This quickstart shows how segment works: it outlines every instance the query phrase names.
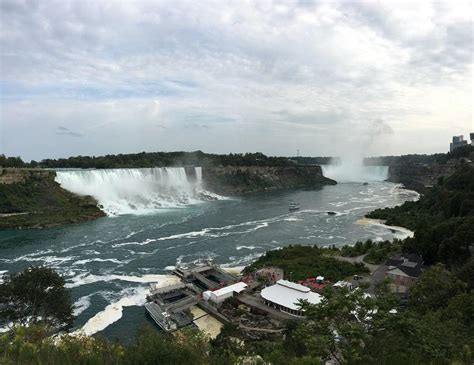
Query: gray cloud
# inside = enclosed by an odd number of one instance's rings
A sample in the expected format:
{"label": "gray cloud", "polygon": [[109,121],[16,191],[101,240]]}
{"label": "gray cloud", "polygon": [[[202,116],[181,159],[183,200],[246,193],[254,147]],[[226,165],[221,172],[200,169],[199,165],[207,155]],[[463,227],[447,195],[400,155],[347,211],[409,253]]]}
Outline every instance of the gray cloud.
{"label": "gray cloud", "polygon": [[[365,131],[375,124],[389,141],[366,153],[434,152],[445,149],[450,135],[466,133],[472,128],[472,59],[473,45],[471,5],[468,1],[444,2],[350,2],[317,1],[284,2],[276,1],[243,3],[232,1],[161,1],[113,2],[73,1],[4,0],[0,2],[0,60],[2,65],[0,122],[4,137],[0,152],[33,158],[135,151],[146,149],[201,149],[216,152],[240,152],[258,150],[271,154],[285,154],[294,150],[295,145],[313,155],[337,154],[337,147],[331,140],[344,138],[347,130]],[[87,137],[87,143],[60,143],[48,131],[55,130],[55,136]],[[28,143],[14,143],[20,138]]]}
{"label": "gray cloud", "polygon": [[70,129],[63,126],[59,126],[56,131],[56,134],[59,135],[65,135],[75,137],[82,137],[85,136],[81,133],[70,130]]}

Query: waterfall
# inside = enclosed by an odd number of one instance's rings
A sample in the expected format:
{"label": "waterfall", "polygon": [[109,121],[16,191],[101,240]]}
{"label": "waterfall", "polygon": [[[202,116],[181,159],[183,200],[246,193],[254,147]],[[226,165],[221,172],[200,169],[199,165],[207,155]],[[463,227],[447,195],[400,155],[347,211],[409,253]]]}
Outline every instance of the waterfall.
{"label": "waterfall", "polygon": [[188,176],[185,168],[172,167],[165,168],[110,169],[62,171],[57,171],[56,180],[63,188],[79,195],[91,195],[98,201],[101,208],[109,215],[132,214],[144,214],[154,212],[158,209],[179,207],[199,203],[205,200],[214,199],[219,197],[202,189],[202,174],[201,167],[195,167]]}
{"label": "waterfall", "polygon": [[345,163],[343,162],[339,164],[321,165],[324,176],[335,180],[338,182],[366,182],[383,181],[388,178],[388,166],[366,166],[360,163]]}

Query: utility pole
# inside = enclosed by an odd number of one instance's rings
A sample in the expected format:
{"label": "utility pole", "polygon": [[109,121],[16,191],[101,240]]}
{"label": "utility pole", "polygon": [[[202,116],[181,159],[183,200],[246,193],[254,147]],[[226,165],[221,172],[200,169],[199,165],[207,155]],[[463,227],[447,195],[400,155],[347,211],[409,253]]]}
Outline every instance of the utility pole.
{"label": "utility pole", "polygon": [[299,157],[299,149],[297,149],[297,157]]}

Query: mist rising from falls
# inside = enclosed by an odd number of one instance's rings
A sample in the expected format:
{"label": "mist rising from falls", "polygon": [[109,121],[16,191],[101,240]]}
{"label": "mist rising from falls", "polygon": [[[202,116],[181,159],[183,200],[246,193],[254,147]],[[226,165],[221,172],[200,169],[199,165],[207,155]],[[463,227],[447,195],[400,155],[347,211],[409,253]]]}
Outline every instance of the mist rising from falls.
{"label": "mist rising from falls", "polygon": [[153,168],[64,171],[57,171],[56,181],[64,188],[79,195],[90,195],[97,199],[102,209],[109,215],[132,214],[143,214],[150,213],[162,208],[175,208],[208,200],[219,198],[218,195],[203,190],[202,183],[202,172],[201,167],[189,168],[177,168]]}
{"label": "mist rising from falls", "polygon": [[361,160],[341,159],[338,164],[322,165],[323,176],[336,180],[338,182],[368,182],[383,181],[388,178],[388,166],[364,166]]}

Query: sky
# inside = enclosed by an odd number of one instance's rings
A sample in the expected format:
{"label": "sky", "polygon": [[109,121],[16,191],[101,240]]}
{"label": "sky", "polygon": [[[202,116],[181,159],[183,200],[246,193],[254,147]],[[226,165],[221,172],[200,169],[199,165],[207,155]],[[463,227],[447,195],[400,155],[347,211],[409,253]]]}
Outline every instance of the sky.
{"label": "sky", "polygon": [[262,152],[269,155],[292,156],[298,152],[306,156],[336,156],[356,149],[366,156],[417,153],[447,152],[452,135],[474,133],[473,104],[473,10],[471,1],[428,2],[420,1],[276,1],[259,0],[173,1],[0,0],[0,153],[36,160],[77,155],[96,155],[150,151],[200,150],[213,153]]}

